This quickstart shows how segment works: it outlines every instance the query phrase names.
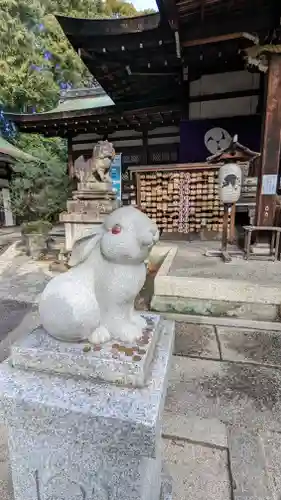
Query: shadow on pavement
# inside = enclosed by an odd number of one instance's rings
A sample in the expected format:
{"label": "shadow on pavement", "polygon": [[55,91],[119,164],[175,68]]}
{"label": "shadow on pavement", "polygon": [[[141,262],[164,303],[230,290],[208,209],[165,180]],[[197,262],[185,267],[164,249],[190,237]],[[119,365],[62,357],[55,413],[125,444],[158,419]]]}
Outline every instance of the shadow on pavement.
{"label": "shadow on pavement", "polygon": [[0,342],[5,339],[5,337],[21,323],[26,314],[30,312],[32,308],[32,303],[28,303],[15,300],[3,299],[0,302]]}

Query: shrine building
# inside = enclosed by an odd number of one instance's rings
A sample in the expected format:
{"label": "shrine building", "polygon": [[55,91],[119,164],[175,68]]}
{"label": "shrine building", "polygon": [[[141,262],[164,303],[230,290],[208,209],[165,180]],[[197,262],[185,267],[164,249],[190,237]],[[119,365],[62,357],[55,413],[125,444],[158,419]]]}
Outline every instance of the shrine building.
{"label": "shrine building", "polygon": [[[48,112],[35,114],[6,114],[24,133],[40,133],[47,137],[60,136],[68,140],[68,172],[72,177],[74,161],[81,155],[90,156],[94,145],[98,140],[107,139],[113,142],[116,151],[122,153],[122,171],[125,180],[127,173],[135,190],[133,198],[139,206],[153,218],[165,233],[197,233],[203,229],[212,232],[222,231],[222,213],[217,194],[216,183],[218,166],[206,162],[207,158],[226,148],[234,135],[238,135],[239,143],[253,152],[260,153],[259,161],[254,164],[245,165],[241,198],[236,207],[236,218],[239,224],[254,222],[262,226],[273,226],[276,222],[276,206],[279,187],[281,111],[281,53],[280,30],[281,3],[276,0],[242,0],[235,2],[228,0],[158,0],[159,13],[124,19],[77,19],[58,16],[58,21],[70,42],[98,83],[95,88],[71,90],[62,95],[58,107]],[[187,206],[194,208],[186,211]]]}

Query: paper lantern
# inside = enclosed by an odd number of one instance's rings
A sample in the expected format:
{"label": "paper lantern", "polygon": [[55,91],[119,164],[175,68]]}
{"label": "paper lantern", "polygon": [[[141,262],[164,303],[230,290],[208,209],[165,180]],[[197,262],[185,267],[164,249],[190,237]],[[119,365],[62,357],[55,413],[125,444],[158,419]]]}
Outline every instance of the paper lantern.
{"label": "paper lantern", "polygon": [[235,163],[227,163],[220,167],[219,176],[219,196],[221,201],[225,204],[229,204],[236,203],[240,197],[241,192],[242,176],[242,172],[240,166]]}

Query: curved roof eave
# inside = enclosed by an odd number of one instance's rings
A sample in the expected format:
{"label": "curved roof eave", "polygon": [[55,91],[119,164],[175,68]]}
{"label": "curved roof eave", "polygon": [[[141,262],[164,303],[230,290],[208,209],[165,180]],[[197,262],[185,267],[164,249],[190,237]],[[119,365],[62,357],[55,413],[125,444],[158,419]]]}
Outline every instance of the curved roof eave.
{"label": "curved roof eave", "polygon": [[21,160],[31,162],[40,162],[41,160],[27,153],[26,153],[13,145],[7,141],[1,136],[0,137],[0,153],[5,155],[16,160]]}
{"label": "curved roof eave", "polygon": [[56,17],[66,35],[70,35],[74,34],[77,36],[81,35],[94,37],[103,36],[121,35],[128,34],[137,33],[158,28],[161,20],[159,12],[145,15],[133,17],[123,18],[86,19],[80,18],[76,18],[58,15]]}
{"label": "curved roof eave", "polygon": [[4,113],[5,117],[10,120],[16,123],[19,122],[41,122],[42,120],[46,121],[59,119],[63,119],[74,118],[78,116],[81,117],[86,117],[92,115],[99,115],[115,107],[115,104],[96,108],[92,108],[80,110],[64,111],[53,111],[38,113]]}

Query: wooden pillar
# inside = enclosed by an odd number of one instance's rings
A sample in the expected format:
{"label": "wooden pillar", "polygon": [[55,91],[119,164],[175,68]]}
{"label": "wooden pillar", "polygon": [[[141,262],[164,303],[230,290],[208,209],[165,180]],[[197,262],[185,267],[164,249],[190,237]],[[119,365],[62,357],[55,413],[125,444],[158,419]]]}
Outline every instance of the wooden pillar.
{"label": "wooden pillar", "polygon": [[149,156],[148,151],[148,132],[147,130],[143,130],[143,163],[144,165],[148,165],[148,160]]}
{"label": "wooden pillar", "polygon": [[261,159],[261,168],[259,173],[257,197],[256,225],[263,226],[270,226],[274,225],[274,221],[276,204],[276,192],[279,167],[281,132],[281,55],[272,55],[269,60],[269,65],[266,92],[266,108],[263,121]]}
{"label": "wooden pillar", "polygon": [[[181,100],[181,106],[182,118],[186,120],[190,119],[189,118],[190,97],[190,83],[188,77],[188,73],[185,74],[187,75],[183,75],[181,83],[181,93],[182,91]],[[183,70],[186,71],[186,69]]]}
{"label": "wooden pillar", "polygon": [[135,173],[136,177],[136,204],[138,208],[141,208],[141,197],[140,180],[140,174],[137,172]]}
{"label": "wooden pillar", "polygon": [[74,163],[73,154],[72,141],[72,137],[70,136],[69,135],[67,140],[68,152],[68,174],[70,179],[73,179],[74,177]]}
{"label": "wooden pillar", "polygon": [[236,209],[236,205],[234,202],[231,207],[230,227],[229,234],[229,243],[232,244],[234,243],[235,239],[235,223]]}

